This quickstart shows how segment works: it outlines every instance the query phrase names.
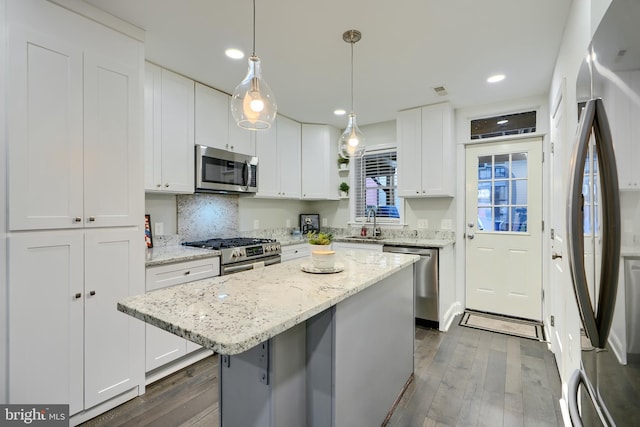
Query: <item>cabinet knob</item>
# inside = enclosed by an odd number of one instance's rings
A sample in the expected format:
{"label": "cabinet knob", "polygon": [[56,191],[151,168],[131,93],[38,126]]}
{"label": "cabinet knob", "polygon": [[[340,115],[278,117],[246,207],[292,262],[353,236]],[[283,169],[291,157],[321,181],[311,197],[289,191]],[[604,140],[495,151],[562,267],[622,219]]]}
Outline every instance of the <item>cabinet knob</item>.
{"label": "cabinet knob", "polygon": [[157,186],[155,187],[160,188],[161,186],[161,184],[159,183],[155,185]]}
{"label": "cabinet knob", "polygon": [[89,218],[89,222],[94,222],[96,221],[96,217],[94,216],[90,216]]}
{"label": "cabinet knob", "polygon": [[96,295],[96,291],[94,290],[93,290],[89,292],[90,296],[94,296]]}
{"label": "cabinet knob", "polygon": [[74,220],[74,222],[78,223],[82,221],[81,217],[75,217]]}
{"label": "cabinet knob", "polygon": [[74,299],[78,299],[81,298],[81,293],[77,293],[74,295]]}
{"label": "cabinet knob", "polygon": [[190,271],[185,271],[184,273],[185,277],[186,275],[190,275]]}
{"label": "cabinet knob", "polygon": [[167,183],[165,184],[165,188],[167,188],[171,185],[168,183]]}

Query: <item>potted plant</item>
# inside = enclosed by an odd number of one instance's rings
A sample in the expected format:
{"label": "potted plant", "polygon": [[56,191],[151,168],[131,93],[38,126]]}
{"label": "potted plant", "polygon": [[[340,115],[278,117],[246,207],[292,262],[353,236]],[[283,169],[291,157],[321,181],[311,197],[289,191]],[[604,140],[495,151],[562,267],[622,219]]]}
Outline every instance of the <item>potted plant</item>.
{"label": "potted plant", "polygon": [[310,245],[311,253],[315,250],[330,250],[331,246],[333,235],[329,233],[317,232],[313,231],[306,234],[308,242]]}
{"label": "potted plant", "polygon": [[349,159],[350,158],[346,158],[339,156],[337,162],[338,160],[338,165],[340,170],[344,170],[348,169]]}
{"label": "potted plant", "polygon": [[339,185],[339,189],[341,193],[341,197],[347,197],[350,187],[347,182],[343,182]]}

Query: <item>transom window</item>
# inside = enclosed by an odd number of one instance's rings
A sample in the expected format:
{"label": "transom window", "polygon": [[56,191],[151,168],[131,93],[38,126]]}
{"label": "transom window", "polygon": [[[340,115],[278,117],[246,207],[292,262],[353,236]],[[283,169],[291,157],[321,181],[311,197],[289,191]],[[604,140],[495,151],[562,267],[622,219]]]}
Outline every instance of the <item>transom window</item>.
{"label": "transom window", "polygon": [[472,140],[499,137],[501,136],[531,133],[536,131],[536,110],[526,112],[496,116],[473,120],[470,123],[470,136]]}
{"label": "transom window", "polygon": [[369,209],[374,208],[379,222],[399,222],[400,214],[399,210],[400,202],[397,189],[397,165],[395,148],[368,149],[363,156],[354,158],[354,179],[355,221],[360,222],[365,220]]}
{"label": "transom window", "polygon": [[528,152],[518,152],[485,156],[478,157],[478,230],[490,232],[527,232],[528,188]]}

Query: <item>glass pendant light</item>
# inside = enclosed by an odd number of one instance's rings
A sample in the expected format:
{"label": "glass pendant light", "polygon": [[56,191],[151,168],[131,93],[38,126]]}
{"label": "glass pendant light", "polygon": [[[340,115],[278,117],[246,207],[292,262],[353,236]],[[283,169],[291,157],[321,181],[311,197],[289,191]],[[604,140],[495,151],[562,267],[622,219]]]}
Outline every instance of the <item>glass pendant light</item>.
{"label": "glass pendant light", "polygon": [[361,39],[361,33],[356,30],[349,30],[343,33],[343,40],[346,42],[351,44],[351,109],[348,120],[347,126],[338,141],[338,152],[341,157],[346,158],[350,158],[361,148],[364,141],[364,136],[357,125],[356,116],[354,112],[354,80],[353,76],[354,74],[353,45]]}
{"label": "glass pendant light", "polygon": [[253,49],[252,54],[248,59],[249,68],[248,73],[241,83],[235,89],[231,101],[231,109],[235,122],[241,127],[250,130],[262,130],[269,129],[275,119],[277,112],[277,106],[275,98],[268,85],[262,76],[261,63],[260,58],[255,55],[255,0],[253,0]]}

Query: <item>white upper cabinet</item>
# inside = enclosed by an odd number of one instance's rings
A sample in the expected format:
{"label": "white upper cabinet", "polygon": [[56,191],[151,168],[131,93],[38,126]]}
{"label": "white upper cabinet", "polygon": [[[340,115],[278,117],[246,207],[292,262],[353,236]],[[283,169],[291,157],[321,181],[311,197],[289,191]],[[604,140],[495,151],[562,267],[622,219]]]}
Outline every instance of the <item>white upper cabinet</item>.
{"label": "white upper cabinet", "polygon": [[339,134],[337,129],[328,125],[302,124],[301,173],[302,179],[301,183],[302,199],[319,200],[339,200],[337,163],[338,151],[337,147]]}
{"label": "white upper cabinet", "polygon": [[229,149],[229,116],[231,115],[229,107],[229,95],[212,88],[196,82],[195,87],[195,144],[202,145],[222,149]]}
{"label": "white upper cabinet", "polygon": [[256,152],[254,132],[240,128],[235,122],[230,110],[231,96],[200,83],[196,83],[195,90],[195,144],[203,145],[233,152],[255,156]]}
{"label": "white upper cabinet", "polygon": [[146,63],[145,100],[145,191],[150,192],[159,191],[173,193],[194,193],[194,81],[152,64]]}
{"label": "white upper cabinet", "polygon": [[[632,102],[627,94],[622,93],[621,88],[609,83],[605,89],[606,95],[604,99],[607,109],[607,117],[610,122],[618,172],[619,186],[621,190],[640,190],[640,169],[636,163],[640,156],[640,146],[637,142],[640,138],[640,121],[636,119],[640,114],[640,106]],[[623,83],[627,85],[634,94],[640,94],[640,72],[634,71],[617,73]]]}
{"label": "white upper cabinet", "polygon": [[301,147],[301,124],[282,116],[277,116],[275,125],[269,130],[257,132],[256,137],[256,152],[259,160],[258,175],[258,192],[255,197],[299,199],[301,194],[300,163]]}
{"label": "white upper cabinet", "polygon": [[7,117],[9,197],[9,225],[11,230],[123,226],[139,224],[144,204],[142,196],[142,80],[143,48],[141,43],[47,2],[13,1],[8,4],[8,61],[11,65],[7,70]]}
{"label": "white upper cabinet", "polygon": [[455,192],[455,147],[452,136],[453,132],[453,112],[449,103],[443,103],[399,112],[397,116],[397,129],[398,187],[399,197],[453,197]]}
{"label": "white upper cabinet", "polygon": [[256,155],[255,138],[255,131],[247,130],[238,126],[233,117],[230,111],[230,107],[231,97],[228,97],[228,122],[229,136],[228,143],[222,148],[233,152],[254,156]]}

